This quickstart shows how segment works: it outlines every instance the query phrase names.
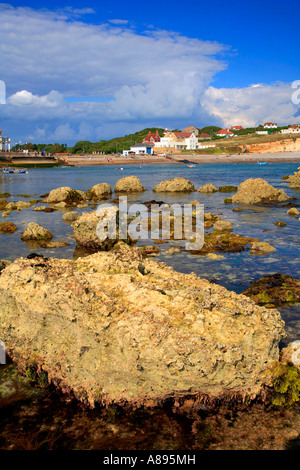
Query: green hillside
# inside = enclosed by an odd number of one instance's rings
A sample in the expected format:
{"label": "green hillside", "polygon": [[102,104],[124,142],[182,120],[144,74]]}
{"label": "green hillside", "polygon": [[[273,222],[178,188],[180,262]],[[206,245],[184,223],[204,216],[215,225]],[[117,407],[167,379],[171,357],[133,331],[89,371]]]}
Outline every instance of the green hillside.
{"label": "green hillside", "polygon": [[157,129],[161,138],[164,134],[165,129],[159,128],[146,128],[142,130],[132,134],[126,135],[123,137],[119,137],[108,140],[100,140],[99,142],[91,143],[93,142],[83,141],[77,142],[74,147],[70,149],[70,153],[91,153],[96,150],[97,151],[103,152],[106,154],[121,152],[126,149],[130,149],[130,145],[131,146],[137,143],[141,143],[144,138],[148,135],[149,131],[153,134],[155,134]]}

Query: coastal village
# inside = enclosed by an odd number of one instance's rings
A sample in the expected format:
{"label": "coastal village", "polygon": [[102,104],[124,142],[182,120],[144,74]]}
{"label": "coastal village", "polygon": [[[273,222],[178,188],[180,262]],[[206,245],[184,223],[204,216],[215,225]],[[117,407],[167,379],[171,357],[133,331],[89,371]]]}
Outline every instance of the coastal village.
{"label": "coastal village", "polygon": [[[123,155],[125,156],[131,153],[136,154],[152,154],[179,153],[186,150],[199,150],[216,148],[216,144],[211,142],[213,137],[218,138],[231,138],[238,137],[237,131],[245,130],[243,126],[236,125],[228,129],[221,129],[217,131],[212,135],[205,133],[200,133],[198,128],[191,126],[187,127],[181,131],[170,131],[165,128],[164,136],[160,137],[158,130],[153,135],[150,130],[149,133],[141,142],[131,146],[129,150],[124,150]],[[277,123],[265,122],[262,129],[255,130],[255,134],[260,135],[268,135],[270,129],[278,129]],[[294,124],[279,130],[280,133],[289,135],[292,134],[300,134],[300,124]]]}

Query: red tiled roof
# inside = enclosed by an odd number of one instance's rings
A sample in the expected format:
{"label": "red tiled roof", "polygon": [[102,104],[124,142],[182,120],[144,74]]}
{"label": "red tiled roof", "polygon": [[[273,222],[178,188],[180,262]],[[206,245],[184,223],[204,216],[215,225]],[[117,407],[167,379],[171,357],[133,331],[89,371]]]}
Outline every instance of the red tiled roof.
{"label": "red tiled roof", "polygon": [[151,134],[151,131],[149,131],[148,135],[144,138],[142,142],[149,142],[151,141],[160,142],[160,137],[158,133],[158,129],[156,132],[156,134]]}
{"label": "red tiled roof", "polygon": [[227,129],[222,129],[217,132],[215,133],[218,134],[233,134],[232,132]]}
{"label": "red tiled roof", "polygon": [[231,129],[234,130],[240,130],[245,129],[241,126],[232,126]]}

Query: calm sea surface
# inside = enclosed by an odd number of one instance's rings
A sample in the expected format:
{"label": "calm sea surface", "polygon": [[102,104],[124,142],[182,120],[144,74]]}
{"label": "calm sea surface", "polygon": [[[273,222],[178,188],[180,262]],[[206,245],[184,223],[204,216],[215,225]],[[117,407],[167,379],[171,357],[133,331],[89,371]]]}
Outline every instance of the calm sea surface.
{"label": "calm sea surface", "polygon": [[[222,260],[212,261],[206,256],[194,255],[183,251],[175,255],[163,254],[170,246],[159,245],[160,252],[156,259],[167,263],[179,271],[187,273],[193,272],[203,278],[212,279],[229,289],[239,293],[246,289],[251,281],[266,275],[278,272],[300,279],[300,218],[286,215],[288,208],[285,203],[274,207],[266,206],[246,206],[242,212],[233,212],[234,205],[224,204],[224,198],[231,197],[233,193],[225,193],[201,194],[196,192],[182,195],[153,194],[152,188],[163,180],[180,176],[190,179],[197,189],[208,182],[218,187],[224,185],[238,186],[245,179],[261,177],[277,188],[283,188],[287,194],[295,198],[293,202],[296,207],[300,207],[300,190],[292,190],[281,177],[297,170],[299,163],[275,163],[262,165],[254,164],[200,164],[191,169],[185,165],[134,165],[124,166],[122,171],[120,166],[95,166],[41,169],[29,169],[26,175],[0,175],[0,193],[10,193],[9,201],[29,200],[25,195],[35,199],[55,188],[65,186],[78,190],[87,190],[97,183],[108,182],[113,188],[117,180],[125,176],[134,175],[138,177],[147,190],[142,195],[128,196],[128,202],[163,201],[167,203],[186,203],[196,199],[204,205],[206,212],[212,212],[233,223],[235,233],[258,238],[262,241],[266,241],[276,248],[275,252],[262,256],[253,256],[247,251],[240,253],[226,254]],[[54,241],[59,240],[67,241],[70,245],[64,248],[52,249],[38,249],[39,253],[49,256],[71,259],[78,254],[70,225],[62,221],[63,209],[52,213],[35,212],[30,208],[18,212],[14,211],[4,220],[15,222],[19,231],[9,235],[0,234],[0,259],[14,259],[37,251],[37,247],[29,246],[21,241],[21,233],[29,222],[36,222],[52,232]],[[283,317],[286,322],[287,342],[300,338],[300,303],[294,306],[280,309]],[[286,221],[287,225],[279,228],[273,224],[278,220]],[[78,210],[79,212],[93,210],[90,208]]]}

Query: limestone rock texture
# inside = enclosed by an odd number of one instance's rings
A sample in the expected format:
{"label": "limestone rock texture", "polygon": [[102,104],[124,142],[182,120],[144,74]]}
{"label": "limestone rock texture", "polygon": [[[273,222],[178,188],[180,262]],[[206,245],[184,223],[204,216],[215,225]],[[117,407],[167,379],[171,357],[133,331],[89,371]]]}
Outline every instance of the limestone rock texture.
{"label": "limestone rock texture", "polygon": [[213,184],[209,183],[208,183],[203,186],[199,187],[198,192],[203,193],[213,193],[218,191],[216,187]]}
{"label": "limestone rock texture", "polygon": [[23,374],[30,367],[35,367],[38,373],[48,374],[48,380],[65,392],[73,392],[76,398],[92,406],[110,404],[155,405],[165,399],[188,396],[216,398],[241,396],[255,398],[271,381],[271,364],[279,358],[279,340],[285,336],[283,320],[277,310],[257,306],[251,299],[199,278],[194,274],[183,274],[160,262],[142,256],[136,248],[126,248],[120,251],[100,252],[75,260],[36,257],[31,259],[19,258],[5,268],[0,274],[0,332],[8,354]]}
{"label": "limestone rock texture", "polygon": [[27,226],[24,232],[22,233],[21,238],[23,240],[33,240],[42,241],[51,240],[53,237],[50,231],[46,229],[38,224],[34,222],[30,222]]}
{"label": "limestone rock texture", "polygon": [[241,183],[238,187],[238,190],[236,194],[232,196],[232,203],[255,204],[264,203],[281,202],[290,199],[283,189],[277,189],[272,186],[266,181],[261,178],[255,178],[257,179],[250,178]]}
{"label": "limestone rock texture", "polygon": [[118,180],[115,185],[114,190],[117,193],[124,193],[139,192],[143,192],[146,190],[140,181],[138,177],[134,176],[128,176]]}
{"label": "limestone rock texture", "polygon": [[294,188],[300,188],[300,167],[299,167],[297,172],[294,172],[294,174],[289,176],[287,179],[287,180],[289,183],[289,187]]}
{"label": "limestone rock texture", "polygon": [[95,185],[86,192],[86,195],[88,199],[95,200],[95,201],[99,200],[104,199],[110,196],[112,192],[111,186],[107,183],[100,183]]}
{"label": "limestone rock texture", "polygon": [[72,205],[73,203],[77,203],[85,199],[85,195],[84,191],[80,191],[74,190],[70,187],[64,186],[66,187],[61,187],[51,190],[49,194],[43,201],[44,202],[52,204],[55,203],[60,203],[64,202],[68,205]]}
{"label": "limestone rock texture", "polygon": [[168,180],[163,181],[157,185],[153,188],[153,192],[191,192],[195,191],[195,188],[192,182],[187,179],[180,177],[175,177],[175,178]]}

